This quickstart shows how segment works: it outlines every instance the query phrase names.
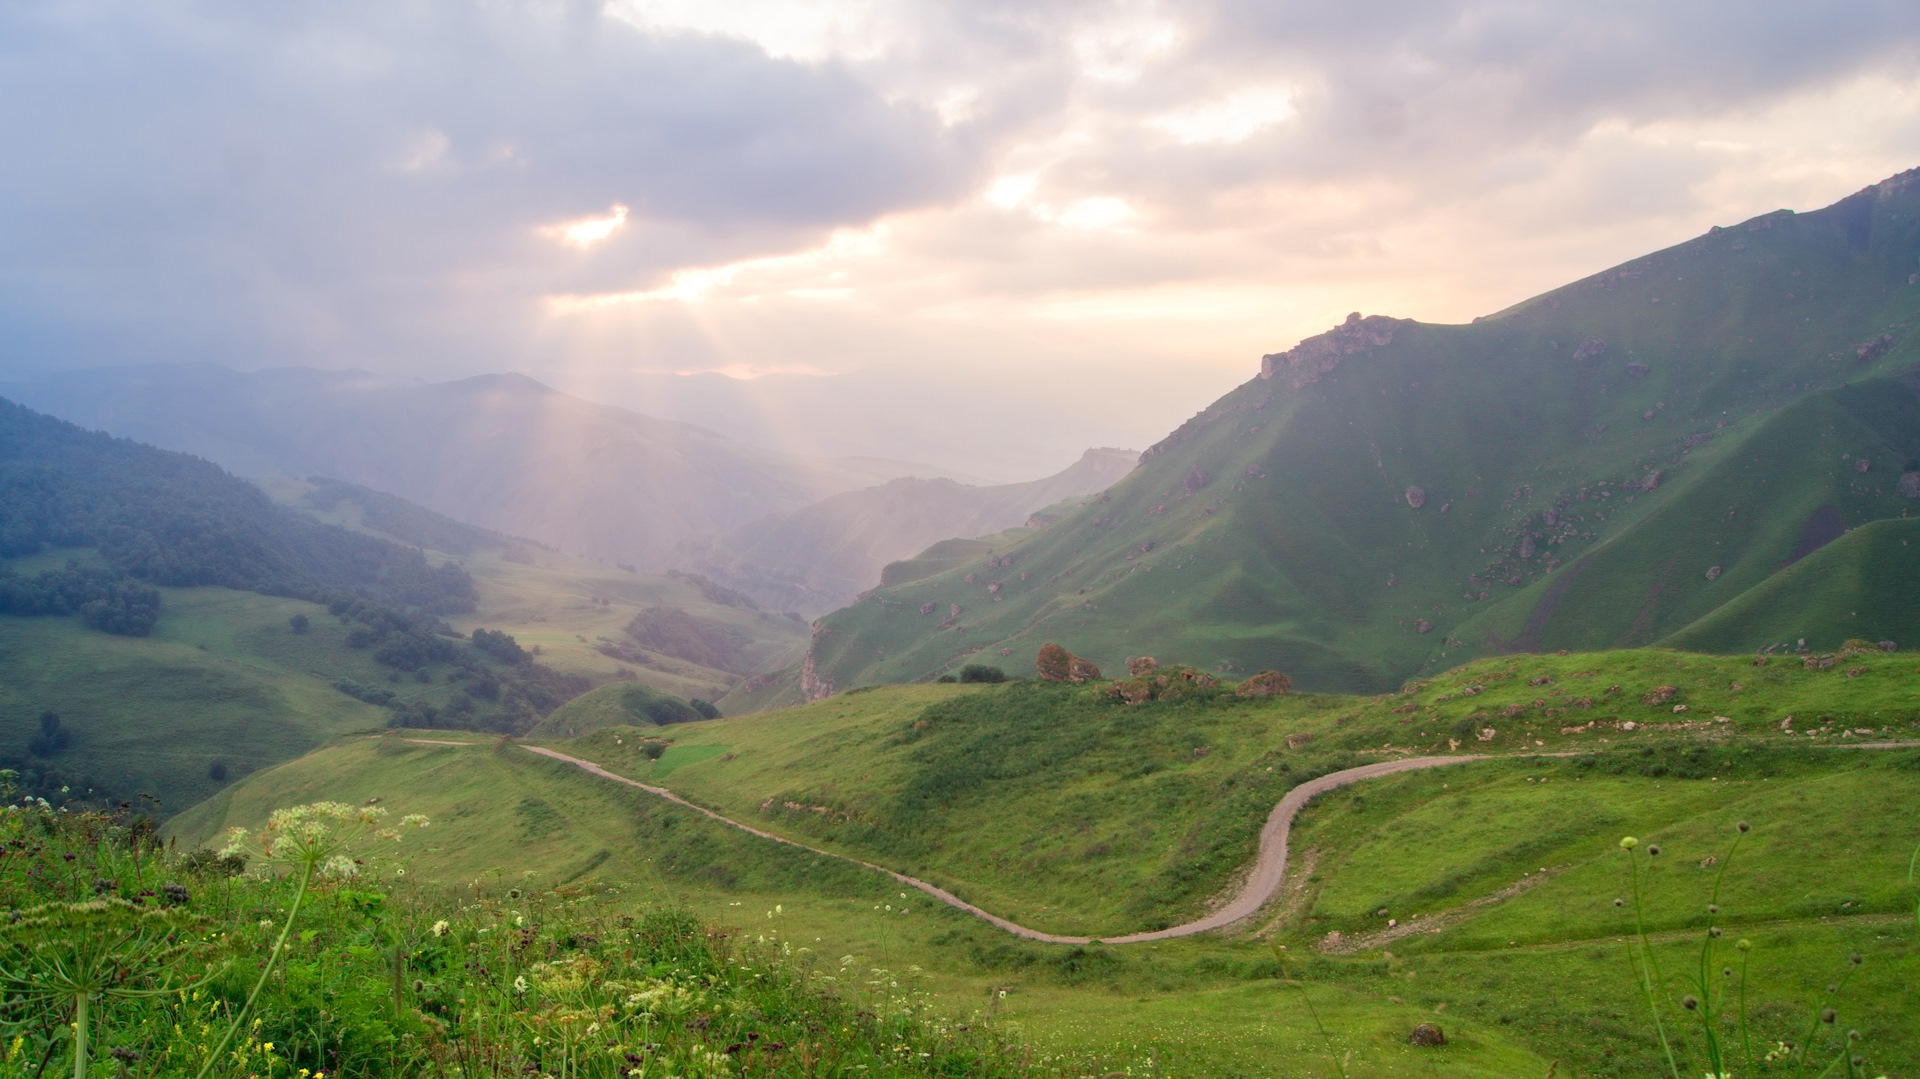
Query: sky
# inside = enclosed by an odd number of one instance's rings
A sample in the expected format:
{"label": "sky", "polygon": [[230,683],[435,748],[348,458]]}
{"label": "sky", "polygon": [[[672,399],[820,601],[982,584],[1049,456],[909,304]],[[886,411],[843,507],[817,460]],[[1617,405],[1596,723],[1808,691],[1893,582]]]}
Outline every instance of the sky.
{"label": "sky", "polygon": [[1048,0],[617,0],[611,3],[402,0],[291,5],[14,0],[0,13],[0,364],[17,371],[198,360],[248,369],[298,364],[438,379],[511,369],[643,411],[758,409],[737,426],[775,445],[909,457],[917,427],[941,431],[943,464],[987,475],[1041,474],[1090,443],[1142,447],[1257,370],[1259,359],[1359,312],[1461,322],[1647,251],[1780,207],[1810,210],[1920,162],[1920,6],[1907,2],[1380,0],[1376,2]]}

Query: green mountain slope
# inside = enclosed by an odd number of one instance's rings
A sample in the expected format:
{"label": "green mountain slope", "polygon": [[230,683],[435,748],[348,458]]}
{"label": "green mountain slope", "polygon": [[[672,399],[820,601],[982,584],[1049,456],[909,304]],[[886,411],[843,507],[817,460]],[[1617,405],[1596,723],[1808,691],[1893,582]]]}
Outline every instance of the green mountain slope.
{"label": "green mountain slope", "polygon": [[[1288,670],[1303,687],[1373,691],[1486,652],[1642,645],[1681,630],[1849,528],[1900,514],[1920,491],[1913,391],[1896,376],[1920,359],[1908,326],[1920,304],[1920,175],[1908,172],[1813,214],[1772,213],[1650,255],[1462,326],[1354,316],[1335,330],[1263,359],[1261,372],[1152,447],[1129,477],[1044,530],[942,572],[882,589],[819,622],[803,674],[809,699],[865,683],[923,680],[977,658],[1006,657],[1023,667],[1043,641],[1056,640],[1110,670],[1135,653],[1225,671]],[[1721,646],[1755,648],[1779,638],[1770,631]],[[1891,627],[1860,626],[1858,636],[1891,637]]]}

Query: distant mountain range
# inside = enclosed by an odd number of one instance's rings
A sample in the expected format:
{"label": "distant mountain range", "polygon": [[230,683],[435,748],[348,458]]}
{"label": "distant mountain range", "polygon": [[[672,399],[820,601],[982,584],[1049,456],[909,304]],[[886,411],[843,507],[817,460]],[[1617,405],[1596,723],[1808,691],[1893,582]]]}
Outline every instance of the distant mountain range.
{"label": "distant mountain range", "polygon": [[1039,644],[1054,640],[1110,671],[1132,654],[1235,672],[1282,669],[1302,688],[1377,691],[1487,653],[1670,644],[1719,650],[1834,648],[1850,637],[1920,646],[1920,523],[1902,520],[1920,507],[1920,337],[1920,170],[1902,174],[1814,213],[1773,212],[1693,239],[1459,326],[1355,314],[1334,330],[1262,359],[1258,373],[1150,448],[1140,469],[1054,525],[930,575],[881,589],[820,622],[805,670],[808,697],[869,683],[922,680],[978,659],[1029,671]]}
{"label": "distant mountain range", "polygon": [[240,475],[325,476],[391,493],[461,521],[533,539],[576,553],[650,569],[662,567],[674,546],[688,536],[721,532],[749,521],[904,476],[938,478],[952,474],[930,466],[871,458],[812,458],[760,448],[693,425],[661,420],[558,392],[522,375],[490,375],[439,384],[390,379],[364,373],[292,368],[243,373],[213,365],[158,365],[73,372],[0,385],[1,395],[87,427],[204,457]]}
{"label": "distant mountain range", "polygon": [[973,486],[946,479],[901,478],[876,487],[834,495],[806,508],[769,515],[715,535],[684,541],[674,553],[673,562],[748,593],[764,606],[814,615],[843,606],[880,583],[883,568],[947,537],[972,537],[1025,524],[1034,514],[1062,500],[1104,490],[1136,467],[1138,451],[1092,448],[1075,464],[1055,475],[1027,483]]}

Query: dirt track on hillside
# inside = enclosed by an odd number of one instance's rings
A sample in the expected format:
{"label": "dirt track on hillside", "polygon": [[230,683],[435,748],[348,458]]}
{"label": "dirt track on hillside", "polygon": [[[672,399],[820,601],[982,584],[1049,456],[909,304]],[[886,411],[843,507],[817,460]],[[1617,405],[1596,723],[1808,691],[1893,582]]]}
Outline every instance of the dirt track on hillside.
{"label": "dirt track on hillside", "polygon": [[817,854],[851,862],[884,874],[1019,937],[1052,943],[1085,944],[1097,939],[1106,944],[1140,943],[1188,936],[1230,926],[1254,915],[1279,892],[1284,882],[1290,829],[1295,815],[1316,795],[1361,780],[1406,772],[1485,759],[1478,755],[1409,758],[1375,763],[1325,775],[1294,788],[1273,808],[1261,833],[1257,855],[1240,893],[1218,910],[1198,920],[1160,930],[1100,938],[1053,934],[1030,929],[989,913],[932,884],[856,858],[814,848],[737,821],[693,803],[669,790],[615,774],[594,763],[539,746],[521,745],[526,750],[574,766],[596,776],[638,788],[753,835]]}

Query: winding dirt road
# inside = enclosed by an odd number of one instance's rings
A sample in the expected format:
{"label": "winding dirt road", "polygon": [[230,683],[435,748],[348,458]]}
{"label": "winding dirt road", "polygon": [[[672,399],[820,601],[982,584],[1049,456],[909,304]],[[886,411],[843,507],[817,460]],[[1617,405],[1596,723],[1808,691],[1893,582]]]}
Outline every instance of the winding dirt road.
{"label": "winding dirt road", "polygon": [[1255,915],[1280,889],[1284,881],[1290,828],[1296,814],[1317,794],[1365,779],[1485,759],[1478,755],[1409,758],[1375,763],[1328,774],[1295,787],[1273,808],[1261,833],[1257,855],[1242,891],[1216,912],[1193,922],[1154,931],[1099,938],[1053,934],[1030,929],[989,913],[932,884],[856,858],[814,848],[737,821],[693,803],[669,790],[617,775],[592,762],[541,747],[522,744],[528,751],[574,766],[596,776],[641,789],[747,833],[819,855],[847,861],[884,874],[1021,938],[1053,943],[1085,944],[1097,939],[1106,944],[1141,943],[1193,935],[1229,926]]}

